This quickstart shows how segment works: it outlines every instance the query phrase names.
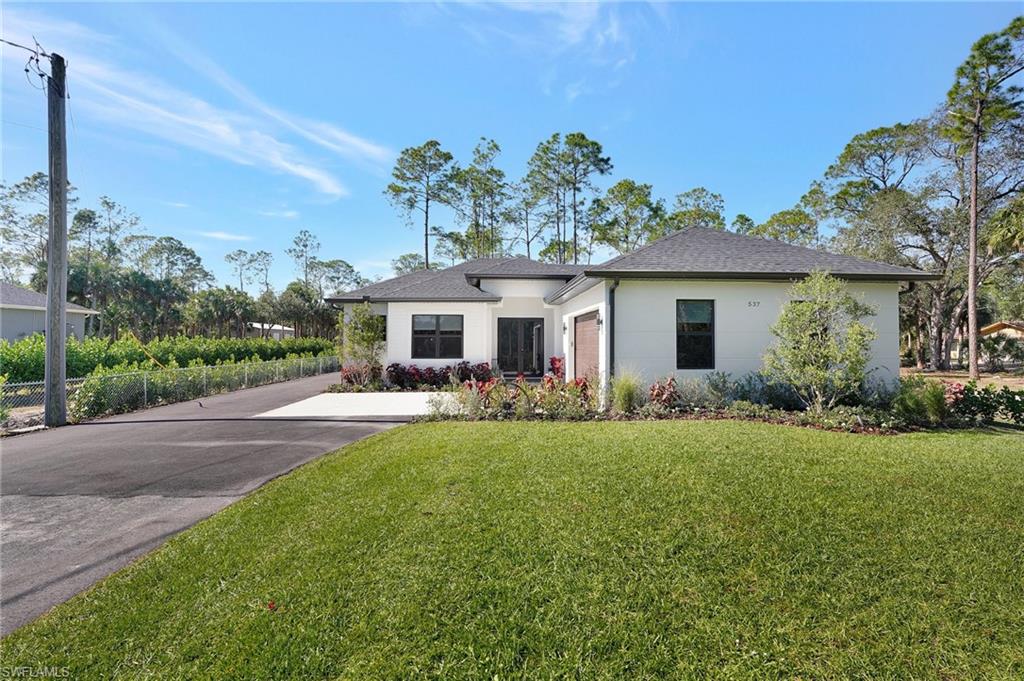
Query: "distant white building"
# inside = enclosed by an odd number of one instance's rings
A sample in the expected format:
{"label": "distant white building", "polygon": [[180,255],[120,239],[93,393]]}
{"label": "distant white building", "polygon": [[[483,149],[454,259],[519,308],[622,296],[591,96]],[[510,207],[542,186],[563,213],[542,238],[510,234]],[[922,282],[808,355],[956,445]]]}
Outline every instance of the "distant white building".
{"label": "distant white building", "polygon": [[282,340],[286,338],[293,338],[295,334],[293,327],[284,326],[280,324],[265,324],[258,322],[247,322],[247,337],[252,337],[256,338],[265,337],[277,340]]}
{"label": "distant white building", "polygon": [[[47,295],[8,283],[0,283],[0,337],[13,343],[33,334],[45,332]],[[66,314],[67,335],[81,340],[85,334],[86,318],[90,315],[99,315],[98,311],[89,309],[77,304],[67,303]]]}

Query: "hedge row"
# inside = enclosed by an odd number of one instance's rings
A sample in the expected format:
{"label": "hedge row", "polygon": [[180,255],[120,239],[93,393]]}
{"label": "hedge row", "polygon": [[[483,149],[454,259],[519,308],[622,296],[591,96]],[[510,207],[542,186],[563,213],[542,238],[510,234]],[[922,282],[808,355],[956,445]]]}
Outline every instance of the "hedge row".
{"label": "hedge row", "polygon": [[224,362],[217,365],[200,365],[196,361],[190,367],[139,371],[136,366],[98,367],[69,398],[69,417],[73,423],[104,415],[129,412],[163,404],[168,404],[226,392],[335,371],[338,367],[336,357],[326,357],[321,360],[311,356],[299,357],[292,355],[281,361],[261,362],[254,358],[240,362]]}
{"label": "hedge row", "polygon": [[[91,337],[80,341],[69,337],[66,356],[68,378],[84,377],[98,367],[108,368],[132,364],[156,366],[150,359],[150,355],[164,366],[174,365],[185,366],[198,364],[213,365],[253,358],[263,361],[281,359],[290,356],[335,354],[336,350],[333,340],[318,338],[294,338],[281,341],[257,338],[212,338],[176,336],[158,339],[143,345],[131,338],[124,338],[114,341],[104,338]],[[13,343],[0,340],[0,375],[6,375],[9,382],[39,381],[44,379],[45,338],[38,334]]]}

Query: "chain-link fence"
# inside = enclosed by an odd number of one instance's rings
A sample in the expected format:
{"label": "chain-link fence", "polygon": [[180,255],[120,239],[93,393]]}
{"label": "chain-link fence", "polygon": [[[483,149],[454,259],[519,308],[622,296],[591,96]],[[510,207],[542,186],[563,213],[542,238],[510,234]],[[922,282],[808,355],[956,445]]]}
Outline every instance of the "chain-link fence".
{"label": "chain-link fence", "polygon": [[[73,422],[108,414],[122,413],[242,389],[337,371],[340,365],[338,356],[320,356],[269,361],[144,371],[120,374],[100,374],[82,378],[68,379],[66,383],[69,419]],[[41,420],[44,400],[44,382],[0,384],[0,415],[7,415],[2,420],[8,429],[33,425]]]}

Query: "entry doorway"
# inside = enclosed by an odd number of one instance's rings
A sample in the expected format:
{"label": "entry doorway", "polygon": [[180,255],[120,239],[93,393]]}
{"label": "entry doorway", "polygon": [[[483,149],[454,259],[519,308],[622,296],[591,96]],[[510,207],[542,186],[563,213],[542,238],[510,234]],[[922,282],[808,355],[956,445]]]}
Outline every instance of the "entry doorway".
{"label": "entry doorway", "polygon": [[498,364],[501,371],[506,374],[523,374],[527,376],[541,376],[544,372],[544,320],[540,318],[498,318]]}

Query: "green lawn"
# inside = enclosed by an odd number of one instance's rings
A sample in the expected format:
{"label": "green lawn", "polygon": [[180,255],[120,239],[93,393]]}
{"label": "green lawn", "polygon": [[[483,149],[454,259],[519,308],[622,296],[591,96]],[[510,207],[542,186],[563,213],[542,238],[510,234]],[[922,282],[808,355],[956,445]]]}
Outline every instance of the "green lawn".
{"label": "green lawn", "polygon": [[2,666],[70,666],[71,677],[262,678],[512,677],[943,678],[1024,678],[1024,435],[1007,431],[868,436],[750,423],[718,422],[438,423],[400,427],[309,464],[169,542],[160,550],[2,641]]}

